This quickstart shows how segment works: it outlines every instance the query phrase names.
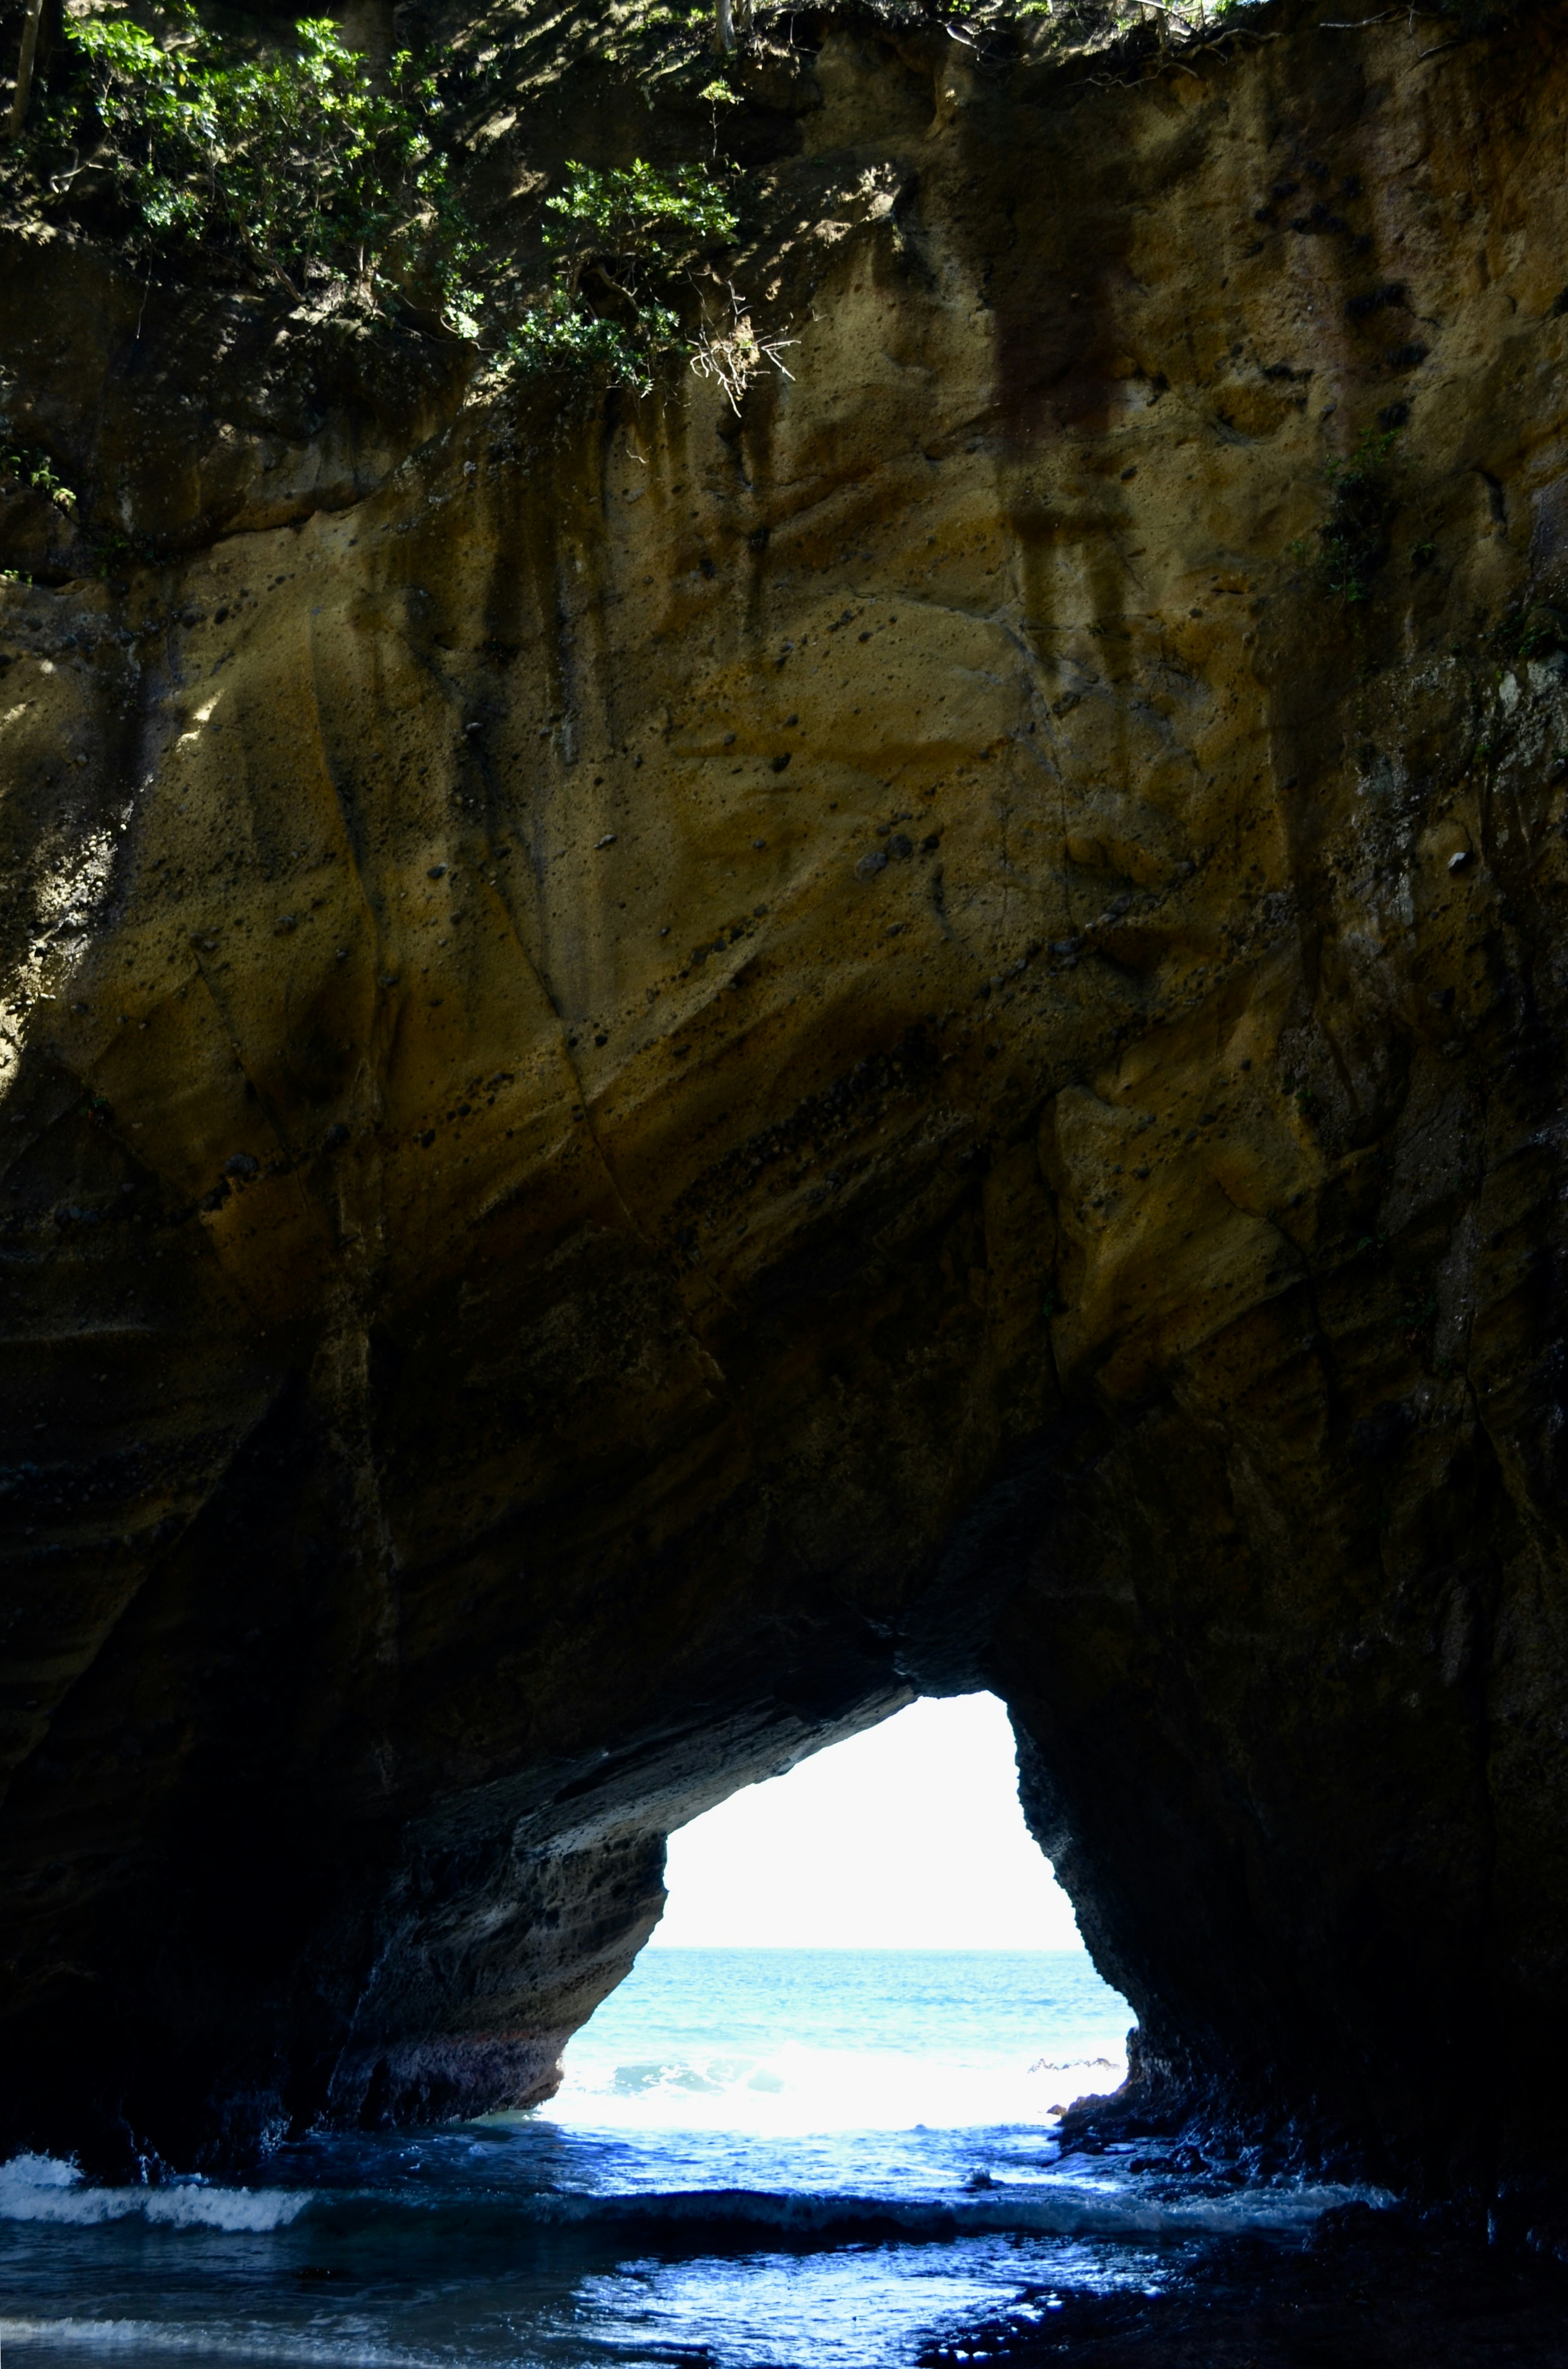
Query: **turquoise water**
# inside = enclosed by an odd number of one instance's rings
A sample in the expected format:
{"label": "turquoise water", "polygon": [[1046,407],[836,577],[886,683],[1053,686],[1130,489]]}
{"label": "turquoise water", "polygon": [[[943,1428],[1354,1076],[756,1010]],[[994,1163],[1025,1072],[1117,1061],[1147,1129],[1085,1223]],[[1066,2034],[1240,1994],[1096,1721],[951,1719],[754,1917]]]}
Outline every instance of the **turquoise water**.
{"label": "turquoise water", "polygon": [[548,2113],[573,2126],[738,2132],[753,2153],[767,2140],[796,2134],[1041,2124],[1056,2108],[1087,2091],[1114,2089],[1126,2077],[1125,2038],[1132,2017],[1124,1999],[1098,1978],[1085,1952],[652,1950],[568,2048],[564,2089]]}
{"label": "turquoise water", "polygon": [[245,2359],[344,2369],[593,2369],[596,2363],[687,2363],[733,2369],[913,2369],[923,2347],[984,2311],[1049,2312],[1064,2287],[1159,2286],[1191,2251],[1243,2227],[1289,2235],[1352,2191],[1246,2182],[1236,2169],[1151,2169],[1147,2149],[1064,2157],[1055,2133],[1059,2101],[1118,2079],[1128,2011],[1080,1954],[652,1950],[569,2048],[562,2092],[549,2108],[432,2132],[317,2139],[281,2150],[243,2184],[179,2180],[153,2189],[97,2190],[56,2160],[29,2157],[0,2168],[0,2336],[17,2369],[62,2369],[107,2353],[139,2369]]}

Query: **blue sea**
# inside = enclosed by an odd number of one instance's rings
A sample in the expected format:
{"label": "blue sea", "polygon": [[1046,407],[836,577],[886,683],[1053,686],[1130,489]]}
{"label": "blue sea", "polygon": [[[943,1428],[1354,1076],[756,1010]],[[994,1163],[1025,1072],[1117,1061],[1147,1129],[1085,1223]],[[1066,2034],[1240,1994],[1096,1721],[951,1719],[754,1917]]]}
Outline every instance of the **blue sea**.
{"label": "blue sea", "polygon": [[1056,2134],[1063,2103],[1121,2080],[1128,2010],[1080,1952],[666,1950],[651,1949],[568,2049],[562,2090],[544,2109],[410,2134],[313,2139],[281,2150],[241,2184],[188,2180],[141,2189],[97,2189],[57,2158],[22,2157],[0,2168],[0,2340],[17,2369],[62,2369],[104,2357],[137,2369],[244,2360],[351,2369],[598,2369],[598,2364],[687,2363],[719,2369],[899,2369],[979,2316],[1006,2309],[1046,2319],[1068,2289],[1159,2288],[1215,2237],[1250,2228],[1288,2238],[1356,2192],[1290,2181],[1248,2182],[1235,2167],[1151,2169],[1150,2146],[1064,2155]]}

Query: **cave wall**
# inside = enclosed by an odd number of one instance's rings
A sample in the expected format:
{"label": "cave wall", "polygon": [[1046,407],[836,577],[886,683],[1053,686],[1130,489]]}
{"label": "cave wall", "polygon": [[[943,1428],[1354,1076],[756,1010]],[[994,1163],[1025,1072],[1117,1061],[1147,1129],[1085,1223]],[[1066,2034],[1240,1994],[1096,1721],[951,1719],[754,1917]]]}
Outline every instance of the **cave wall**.
{"label": "cave wall", "polygon": [[0,348],[13,404],[172,556],[99,574],[29,495],[1,523],[40,581],[0,583],[6,876],[0,1138],[5,1391],[3,2140],[212,2164],[326,2118],[404,2119],[546,2093],[562,2042],[624,1973],[658,1913],[664,1833],[727,1792],[928,1690],[993,1684],[1019,1728],[1025,1805],[1105,1971],[1139,2009],[1141,2111],[1205,2111],[1546,2223],[1563,2096],[1564,1819],[1560,906],[1568,763],[1568,483],[1563,468],[1568,86],[1554,10],[1505,37],[1439,44],[1399,18],[1350,35],[1288,10],[1180,62],[1047,63],[841,19],[757,86],[766,225],[735,273],[789,349],[736,411],[698,380],[644,400],[486,392],[442,351],[350,352],[321,322],[138,281],[91,240],[9,233]]}

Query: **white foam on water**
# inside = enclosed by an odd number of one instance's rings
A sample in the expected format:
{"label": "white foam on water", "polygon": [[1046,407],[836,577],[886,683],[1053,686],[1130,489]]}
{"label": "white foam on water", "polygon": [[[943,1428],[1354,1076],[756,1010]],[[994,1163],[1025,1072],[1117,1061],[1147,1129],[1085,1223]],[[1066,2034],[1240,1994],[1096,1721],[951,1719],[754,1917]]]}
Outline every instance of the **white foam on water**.
{"label": "white foam on water", "polygon": [[298,2329],[269,2330],[225,2322],[216,2326],[123,2318],[0,2318],[0,2345],[78,2347],[114,2352],[130,2349],[156,2355],[192,2354],[267,2361],[298,2361],[340,2364],[340,2369],[452,2369],[451,2357],[361,2340],[342,2333],[315,2337]]}
{"label": "white foam on water", "polygon": [[84,2226],[139,2217],[155,2226],[265,2233],[288,2226],[314,2201],[310,2190],[227,2188],[192,2178],[156,2187],[105,2188],[87,2184],[76,2165],[50,2156],[23,2153],[0,2166],[0,2220],[51,2223]]}
{"label": "white foam on water", "polygon": [[668,2234],[683,2226],[733,2246],[745,2229],[794,2240],[807,2236],[855,2244],[872,2236],[919,2245],[963,2238],[1015,2237],[1163,2240],[1265,2230],[1283,2233],[1308,2226],[1326,2211],[1357,2200],[1379,2205],[1392,2200],[1380,2190],[1294,2180],[1223,2193],[1156,2196],[1074,2170],[1068,2173],[998,2180],[986,2193],[920,2200],[867,2193],[787,2193],[701,2189],[619,2197],[558,2196],[532,2201],[530,2218],[631,2234],[641,2227]]}
{"label": "white foam on water", "polygon": [[762,2055],[736,2053],[649,2054],[632,2061],[593,2050],[591,2025],[569,2051],[563,2087],[539,2115],[569,2127],[640,2131],[704,2130],[782,2136],[828,2133],[1043,2126],[1079,2097],[1113,2091],[1127,2077],[1125,2051],[1073,2059],[938,2058],[885,2051],[839,2051],[784,2043]]}
{"label": "white foam on water", "polygon": [[1079,2180],[1024,2182],[1003,2180],[988,2194],[964,2205],[960,2227],[1059,2236],[1167,2238],[1185,2236],[1230,2236],[1264,2231],[1284,2233],[1308,2227],[1325,2212],[1353,2202],[1391,2203],[1391,2195],[1367,2188],[1284,2180],[1268,2187],[1253,2187],[1218,2196],[1190,2195],[1165,2202],[1136,2192],[1117,2195]]}

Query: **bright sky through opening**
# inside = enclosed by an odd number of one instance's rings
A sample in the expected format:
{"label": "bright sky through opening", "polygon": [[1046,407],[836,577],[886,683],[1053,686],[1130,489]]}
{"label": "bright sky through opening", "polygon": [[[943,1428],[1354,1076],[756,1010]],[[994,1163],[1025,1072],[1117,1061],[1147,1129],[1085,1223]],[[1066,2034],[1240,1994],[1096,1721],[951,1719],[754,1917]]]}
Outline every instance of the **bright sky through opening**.
{"label": "bright sky through opening", "polygon": [[670,1902],[653,1938],[656,1947],[1074,1950],[1082,1947],[1070,1904],[1027,1831],[1018,1802],[1013,1741],[1003,1706],[990,1694],[921,1700],[874,1729],[813,1757],[784,1777],[747,1788],[670,1837],[666,1881]]}

